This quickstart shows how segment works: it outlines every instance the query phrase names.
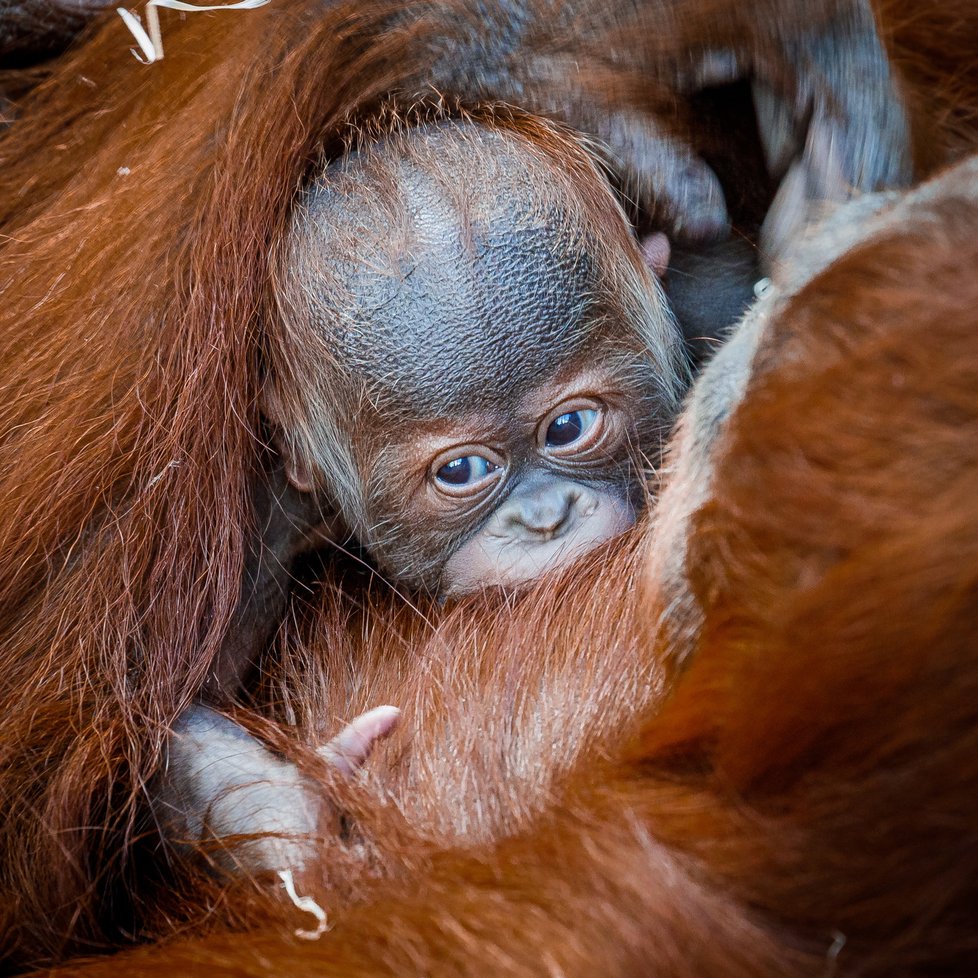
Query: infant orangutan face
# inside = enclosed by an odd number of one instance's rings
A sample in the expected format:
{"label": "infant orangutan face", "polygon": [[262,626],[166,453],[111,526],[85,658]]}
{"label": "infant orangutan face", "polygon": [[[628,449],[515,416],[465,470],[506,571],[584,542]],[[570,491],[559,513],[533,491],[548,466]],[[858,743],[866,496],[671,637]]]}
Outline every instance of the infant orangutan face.
{"label": "infant orangutan face", "polygon": [[644,399],[613,371],[585,368],[530,392],[512,404],[501,403],[457,418],[406,425],[405,440],[381,449],[367,481],[372,528],[371,551],[382,565],[403,571],[416,567],[420,577],[429,579],[437,568],[436,592],[452,596],[490,585],[523,583],[566,564],[631,526],[645,496],[644,476],[634,452],[640,428],[638,410]]}
{"label": "infant orangutan face", "polygon": [[447,121],[388,137],[328,167],[320,183],[309,189],[296,221],[290,312],[299,344],[287,361],[304,398],[291,400],[302,411],[292,424],[307,446],[291,460],[298,486],[322,490],[354,536],[391,580],[444,596],[528,581],[575,559],[632,525],[645,500],[648,460],[654,463],[678,406],[683,380],[679,338],[659,286],[604,178],[579,144],[548,130],[531,141],[524,132],[491,130],[471,122]]}

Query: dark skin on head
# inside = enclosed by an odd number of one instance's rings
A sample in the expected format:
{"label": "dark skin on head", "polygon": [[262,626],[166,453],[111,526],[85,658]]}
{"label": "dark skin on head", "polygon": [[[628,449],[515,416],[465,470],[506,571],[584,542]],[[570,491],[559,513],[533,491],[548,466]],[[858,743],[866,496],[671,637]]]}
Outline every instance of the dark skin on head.
{"label": "dark skin on head", "polygon": [[357,544],[392,583],[445,598],[491,586],[521,584],[566,564],[631,526],[648,493],[646,470],[653,466],[687,379],[677,332],[656,280],[661,278],[697,362],[745,310],[760,274],[754,247],[740,237],[697,249],[673,250],[665,233],[646,235],[638,250],[619,207],[590,156],[568,135],[537,122],[521,135],[477,122],[444,119],[409,128],[398,121],[328,167],[301,197],[281,263],[278,305],[284,328],[274,332],[263,402],[281,462],[257,488],[268,514],[243,601],[211,685],[234,689],[278,619],[294,556],[322,543]]}
{"label": "dark skin on head", "polygon": [[[330,168],[302,199],[285,264],[283,315],[291,320],[287,343],[272,349],[266,398],[292,485],[317,494],[392,580],[442,596],[529,580],[580,555],[631,525],[645,497],[644,460],[654,461],[683,391],[679,343],[655,280],[644,266],[621,211],[594,164],[570,137],[537,125],[539,141],[471,121],[446,121],[387,135]],[[284,371],[300,375],[298,389],[284,389]]]}
{"label": "dark skin on head", "polygon": [[494,585],[515,585],[565,565],[631,526],[646,502],[648,468],[653,467],[682,395],[686,379],[681,343],[650,263],[642,254],[604,177],[577,140],[555,127],[522,117],[508,120],[442,119],[407,127],[399,123],[328,166],[301,196],[282,255],[276,293],[281,328],[271,332],[263,404],[276,452],[252,489],[261,532],[252,542],[241,602],[209,685],[210,699],[234,694],[283,613],[292,567],[300,553],[325,544],[358,545],[393,584],[444,599]]}

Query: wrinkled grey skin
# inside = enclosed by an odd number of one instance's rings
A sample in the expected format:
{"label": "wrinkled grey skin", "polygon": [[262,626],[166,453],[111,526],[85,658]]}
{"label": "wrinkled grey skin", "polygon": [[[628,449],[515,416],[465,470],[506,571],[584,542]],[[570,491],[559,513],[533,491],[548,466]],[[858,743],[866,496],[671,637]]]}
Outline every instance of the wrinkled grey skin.
{"label": "wrinkled grey skin", "polygon": [[[555,187],[554,162],[521,138],[471,122],[447,121],[398,134],[330,167],[300,204],[288,267],[293,276],[284,315],[309,335],[298,389],[311,392],[308,405],[280,427],[308,431],[309,467],[317,472],[325,507],[335,506],[354,536],[391,580],[442,595],[531,579],[570,560],[629,527],[645,496],[644,460],[655,460],[674,416],[685,378],[678,334],[655,278],[645,268],[624,216],[596,169],[579,189],[572,180]],[[400,451],[433,432],[455,444],[491,444],[506,458],[505,477],[491,499],[432,518],[411,500],[425,492],[412,465],[425,459],[424,449]],[[533,433],[550,410],[565,400],[558,379],[586,375],[573,391],[598,396],[610,390],[630,430],[586,465],[540,452]],[[606,233],[618,235],[611,247],[599,239]],[[304,359],[297,346],[284,360]]]}
{"label": "wrinkled grey skin", "polygon": [[[591,257],[575,243],[575,234],[557,213],[552,221],[531,223],[534,204],[523,172],[526,165],[500,137],[486,131],[450,125],[424,136],[434,154],[460,148],[461,175],[470,207],[466,212],[418,166],[406,161],[397,167],[401,199],[385,213],[379,226],[360,204],[361,192],[372,198],[383,184],[370,162],[383,148],[332,165],[308,197],[301,245],[309,267],[307,285],[311,302],[322,304],[312,324],[336,342],[336,357],[343,367],[364,377],[377,400],[406,415],[433,419],[458,412],[459,404],[482,410],[519,396],[554,372],[554,363],[574,357],[589,336],[581,326],[590,297],[600,285]],[[348,228],[363,244],[358,255],[338,259],[332,243],[337,226]],[[333,290],[348,290],[352,299],[339,326],[330,323]],[[370,246],[390,234],[403,238],[393,254]],[[464,138],[479,144],[468,162],[457,141]],[[498,159],[487,180],[479,171],[489,153]],[[339,274],[316,275],[325,266]]]}
{"label": "wrinkled grey skin", "polygon": [[[646,499],[644,464],[657,456],[686,382],[679,337],[654,277],[647,273],[620,210],[596,170],[587,193],[599,199],[599,215],[621,238],[612,246],[596,243],[595,230],[584,227],[594,208],[565,187],[553,187],[552,162],[528,151],[526,142],[470,123],[451,122],[413,131],[400,142],[387,140],[330,165],[297,204],[280,330],[269,334],[285,345],[271,353],[271,374],[288,374],[290,390],[305,392],[289,418],[267,404],[284,460],[270,459],[252,481],[257,532],[250,541],[241,599],[204,694],[214,702],[233,695],[285,612],[294,561],[305,550],[353,535],[392,581],[443,595],[530,580],[577,557],[630,526]],[[620,379],[621,397],[638,420],[626,447],[583,468],[541,459],[530,436],[540,408],[531,401],[557,375],[603,365]],[[460,430],[480,441],[488,432],[509,458],[506,486],[474,511],[423,524],[405,507],[405,473],[391,449],[431,427],[444,435]],[[319,479],[296,479],[295,457],[304,453],[293,437],[304,436],[307,465]],[[629,250],[632,259],[624,273],[617,265]]]}

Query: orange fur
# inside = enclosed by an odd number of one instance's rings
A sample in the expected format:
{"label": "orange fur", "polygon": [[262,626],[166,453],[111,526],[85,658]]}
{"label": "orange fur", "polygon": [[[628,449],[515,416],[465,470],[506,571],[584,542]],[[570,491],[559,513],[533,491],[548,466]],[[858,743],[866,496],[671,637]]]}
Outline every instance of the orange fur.
{"label": "orange fur", "polygon": [[[150,976],[200,970],[227,976],[426,974],[889,975],[972,974],[978,958],[974,936],[978,893],[978,709],[973,609],[978,592],[978,536],[973,490],[978,476],[978,351],[974,331],[977,196],[973,166],[966,192],[919,202],[776,305],[746,395],[712,454],[715,475],[708,501],[692,513],[685,568],[703,619],[687,664],[663,697],[661,655],[650,621],[686,584],[655,570],[642,589],[620,593],[621,576],[650,552],[629,547],[512,607],[492,634],[473,627],[472,608],[449,617],[432,633],[398,638],[398,624],[365,635],[358,624],[303,641],[332,670],[330,686],[289,683],[296,706],[313,717],[400,695],[412,728],[384,788],[411,828],[361,798],[363,832],[385,861],[379,880],[327,849],[319,880],[312,871],[302,883],[329,911],[332,928],[314,943],[292,936],[306,921],[286,904],[237,890],[234,910],[249,932],[132,953],[123,960],[127,975]],[[358,662],[337,687],[351,641]],[[336,609],[325,603],[318,624],[337,626]],[[67,973],[106,975],[116,963]],[[650,545],[654,557],[665,534],[652,530]],[[663,507],[683,503],[666,491]]]}
{"label": "orange fur", "polygon": [[[681,684],[659,715],[669,647],[651,645],[659,599],[632,587],[634,552],[522,600],[512,613],[460,611],[432,632],[411,624],[399,644],[379,633],[388,613],[374,608],[350,631],[338,607],[285,644],[307,667],[282,679],[288,701],[307,725],[389,698],[415,710],[416,743],[406,760],[389,753],[389,780],[362,800],[364,830],[386,869],[379,883],[326,861],[337,926],[316,946],[293,942],[288,924],[130,960],[131,974],[173,973],[207,959],[227,974],[337,972],[488,970],[500,974],[623,972],[758,974],[816,973],[840,931],[854,968],[877,974],[949,970],[970,958],[972,711],[968,670],[969,494],[965,491],[974,423],[969,324],[974,246],[956,214],[942,217],[944,254],[930,236],[875,243],[840,266],[839,304],[806,294],[784,318],[784,335],[812,339],[751,394],[726,455],[721,494],[695,518],[696,590],[707,613]],[[126,31],[112,13],[28,95],[0,145],[0,363],[3,372],[0,543],[0,928],[11,967],[170,937],[189,923],[203,931],[282,912],[245,889],[210,915],[192,879],[169,898],[142,800],[172,720],[202,687],[238,595],[261,379],[259,327],[268,308],[269,256],[310,159],[342,141],[344,121],[400,86],[419,87],[418,37],[454,20],[448,3],[415,31],[383,32],[388,6],[361,3],[329,9],[304,3],[234,15],[163,16],[168,56],[149,73],[131,59]],[[883,8],[920,107],[943,105],[936,157],[973,146],[972,83],[963,36],[892,2]],[[864,373],[842,365],[826,322],[855,323],[851,341]],[[806,15],[805,4],[737,10],[748,21]],[[884,396],[894,357],[916,396]],[[405,821],[370,815],[377,794],[401,804]],[[682,30],[732,10],[703,0]],[[947,51],[946,69],[924,72],[920,50]],[[975,19],[964,2],[941,7],[945,14],[973,30]],[[681,50],[691,38],[665,31],[655,43]],[[899,276],[883,290],[881,272],[898,260]],[[902,327],[894,339],[872,325],[892,319]],[[337,640],[319,657],[315,633]],[[280,698],[270,679],[259,705]],[[918,612],[897,622],[893,606]]]}

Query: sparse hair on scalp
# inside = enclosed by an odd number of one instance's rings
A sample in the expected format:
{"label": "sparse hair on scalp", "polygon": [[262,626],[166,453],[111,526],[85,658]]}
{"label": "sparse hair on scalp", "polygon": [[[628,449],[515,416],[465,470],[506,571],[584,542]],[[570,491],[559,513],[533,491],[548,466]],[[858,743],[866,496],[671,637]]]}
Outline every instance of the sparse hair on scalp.
{"label": "sparse hair on scalp", "polygon": [[293,232],[285,238],[275,266],[276,328],[268,334],[265,387],[290,454],[321,481],[327,472],[335,506],[349,518],[365,510],[363,467],[383,446],[353,443],[354,419],[375,409],[388,393],[404,386],[396,363],[382,377],[372,379],[356,369],[357,344],[346,350],[342,335],[363,330],[356,317],[358,296],[350,289],[351,268],[367,268],[392,278],[405,273],[398,263],[410,252],[414,209],[406,195],[421,178],[458,223],[462,245],[471,235],[472,188],[457,175],[476,172],[490,186],[501,188],[495,206],[504,211],[514,227],[527,229],[544,222],[561,227],[563,256],[578,256],[603,268],[600,295],[581,294],[581,304],[628,310],[630,340],[635,335],[644,346],[655,388],[648,405],[649,416],[663,418],[663,438],[688,382],[688,371],[676,330],[664,329],[672,320],[658,282],[641,260],[626,218],[607,181],[600,156],[585,139],[560,126],[501,105],[471,106],[418,103],[405,112],[389,104],[362,126],[351,126],[344,156],[324,169],[297,201]]}

